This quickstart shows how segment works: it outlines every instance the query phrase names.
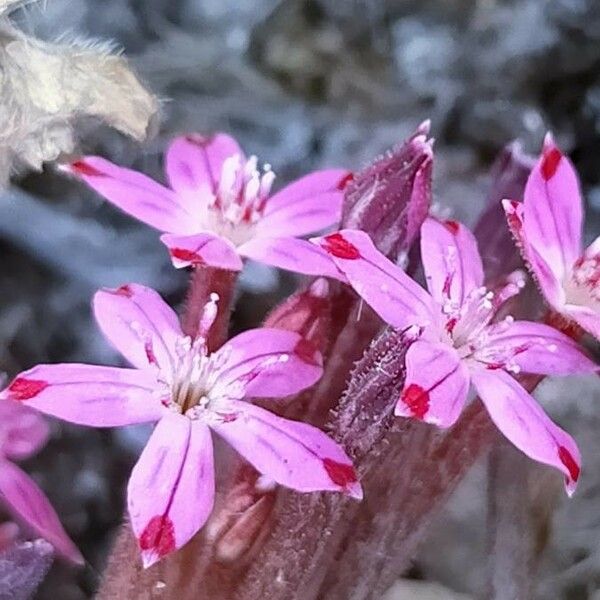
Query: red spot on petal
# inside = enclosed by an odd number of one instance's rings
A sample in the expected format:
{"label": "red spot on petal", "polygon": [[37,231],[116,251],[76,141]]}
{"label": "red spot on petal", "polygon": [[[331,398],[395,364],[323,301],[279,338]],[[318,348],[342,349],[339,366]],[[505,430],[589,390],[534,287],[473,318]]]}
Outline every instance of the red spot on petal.
{"label": "red spot on petal", "polygon": [[446,331],[450,334],[452,333],[459,319],[455,317],[451,317],[447,322],[445,327]]}
{"label": "red spot on petal", "polygon": [[299,357],[303,362],[314,365],[320,366],[320,356],[314,344],[305,338],[301,338],[297,343],[294,348],[293,353]]}
{"label": "red spot on petal", "polygon": [[361,257],[359,250],[339,233],[334,233],[324,237],[322,247],[330,254],[336,257],[348,260],[354,260]]}
{"label": "red spot on petal", "polygon": [[405,388],[402,393],[401,400],[410,410],[413,416],[419,419],[423,419],[429,410],[430,404],[429,392],[417,384],[412,383]]}
{"label": "red spot on petal", "polygon": [[458,235],[460,228],[460,223],[454,220],[447,220],[443,222],[443,223],[447,230],[454,235]]}
{"label": "red spot on petal", "polygon": [[199,146],[204,148],[210,144],[214,138],[214,136],[204,136],[200,134],[189,134],[185,136],[186,140],[191,143]]}
{"label": "red spot on petal", "polygon": [[195,252],[187,249],[181,248],[172,248],[169,250],[171,257],[183,261],[188,262],[194,265],[200,265],[205,263],[202,257]]}
{"label": "red spot on petal", "polygon": [[48,382],[41,380],[28,379],[23,377],[18,377],[8,386],[8,391],[11,399],[22,401],[31,399],[36,396],[49,386]]}
{"label": "red spot on petal", "polygon": [[147,359],[150,365],[151,364],[158,365],[158,362],[155,355],[153,350],[153,346],[151,340],[147,340],[144,345],[144,348]]}
{"label": "red spot on petal", "polygon": [[354,179],[354,173],[350,172],[342,178],[338,183],[336,187],[337,187],[338,190],[343,191]]}
{"label": "red spot on petal", "polygon": [[71,163],[71,170],[76,173],[82,176],[95,177],[103,177],[107,175],[90,164],[82,160],[78,160]]}
{"label": "red spot on petal", "polygon": [[160,558],[175,550],[175,531],[173,523],[167,515],[155,515],[149,522],[139,537],[139,546],[142,551],[154,551]]}
{"label": "red spot on petal", "polygon": [[346,464],[327,458],[323,459],[323,464],[326,471],[332,482],[344,489],[348,488],[353,484],[357,482],[358,480],[354,467],[350,464]]}
{"label": "red spot on petal", "polygon": [[558,456],[560,460],[569,472],[570,478],[573,482],[577,482],[580,474],[580,468],[570,452],[563,446],[558,446]]}
{"label": "red spot on petal", "polygon": [[220,418],[222,423],[229,423],[233,422],[237,420],[239,415],[238,413],[226,413],[218,412],[216,413],[219,418]]}
{"label": "red spot on petal", "polygon": [[562,155],[559,149],[554,147],[544,153],[542,160],[541,167],[541,173],[543,178],[547,181],[553,177],[556,172],[561,159]]}
{"label": "red spot on petal", "polygon": [[125,284],[117,288],[113,291],[112,292],[113,294],[129,298],[133,297],[134,293],[132,289],[129,285]]}
{"label": "red spot on petal", "polygon": [[509,227],[515,236],[521,231],[523,224],[517,212],[519,202],[514,201],[510,201],[511,211],[506,213],[506,215]]}

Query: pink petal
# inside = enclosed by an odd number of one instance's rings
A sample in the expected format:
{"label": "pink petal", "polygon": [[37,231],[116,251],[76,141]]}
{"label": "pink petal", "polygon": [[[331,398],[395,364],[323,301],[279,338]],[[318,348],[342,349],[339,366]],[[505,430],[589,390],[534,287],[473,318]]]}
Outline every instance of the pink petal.
{"label": "pink petal", "polygon": [[49,432],[48,425],[43,417],[31,409],[16,401],[1,399],[0,404],[0,454],[13,460],[25,459],[33,455],[46,443]]}
{"label": "pink petal", "polygon": [[229,157],[237,154],[244,158],[244,154],[235,139],[226,134],[218,133],[211,136],[205,136],[198,134],[191,134],[175,138],[168,148],[166,155],[166,170],[171,187],[178,192],[198,192],[204,189],[211,193],[216,192],[224,161]]}
{"label": "pink petal", "polygon": [[246,397],[278,397],[291,395],[313,385],[322,376],[322,357],[314,346],[297,333],[281,329],[267,328],[260,328],[247,331],[232,338],[216,353],[215,360],[221,365],[217,383],[226,387],[241,385]]}
{"label": "pink petal", "polygon": [[177,315],[163,300],[158,293],[150,288],[137,284],[128,284],[116,289],[106,289],[98,291],[94,296],[93,305],[96,319],[104,335],[129,362],[138,368],[158,367],[170,371],[174,365],[176,341],[183,336]]}
{"label": "pink petal", "polygon": [[227,417],[220,421],[211,422],[210,426],[260,472],[282,485],[302,492],[321,491],[342,491],[357,499],[362,499],[362,490],[351,462],[341,447],[320,430],[307,424],[288,420],[277,416],[263,409],[245,402],[231,401]]}
{"label": "pink petal", "polygon": [[300,236],[319,231],[339,223],[345,186],[351,176],[350,171],[339,169],[331,169],[312,173],[292,183],[270,198],[267,202],[263,218],[257,225],[257,235],[269,237],[275,236]]}
{"label": "pink petal", "polygon": [[155,377],[150,373],[139,370],[80,364],[54,364],[52,365],[39,365],[18,375],[7,388],[0,393],[0,398],[22,401],[28,406],[47,414],[77,424],[99,427],[112,427],[158,420],[167,409],[161,404],[157,395],[158,388]]}
{"label": "pink petal", "polygon": [[88,156],[67,165],[62,166],[61,169],[78,177],[84,181],[93,189],[122,210],[145,223],[161,231],[176,233],[187,233],[191,222],[190,217],[179,203],[176,196],[172,191],[139,172],[120,167],[100,157]]}
{"label": "pink petal", "polygon": [[524,204],[510,200],[502,200],[509,227],[520,249],[524,259],[538,284],[541,292],[549,304],[560,311],[564,300],[564,292],[562,286],[562,281],[530,242],[526,234],[524,223]]}
{"label": "pink petal", "polygon": [[160,239],[167,246],[173,265],[177,268],[202,265],[235,271],[240,271],[243,267],[243,263],[234,245],[227,239],[208,232],[204,232],[193,235],[182,236],[166,234],[162,235]]}
{"label": "pink petal", "polygon": [[42,491],[29,476],[15,465],[3,459],[0,463],[0,495],[1,499],[15,519],[19,521],[32,531],[52,544],[58,553],[69,560],[78,564],[84,564],[84,560],[79,551],[64,530],[54,510]]}
{"label": "pink petal", "polygon": [[600,341],[600,313],[588,307],[569,304],[564,306],[563,310],[566,315],[572,319],[581,327]]}
{"label": "pink petal", "polygon": [[484,277],[482,264],[475,237],[463,224],[456,221],[447,221],[443,222],[430,217],[426,219],[421,228],[421,254],[429,291],[437,302],[442,305],[449,300],[453,306],[461,307],[471,291],[483,285]]}
{"label": "pink petal", "polygon": [[253,239],[240,246],[238,250],[240,254],[248,258],[279,268],[308,275],[325,276],[344,281],[345,279],[327,254],[321,248],[304,240],[295,238],[269,238],[263,237]]}
{"label": "pink petal", "polygon": [[546,414],[534,398],[523,389],[520,384],[507,373],[501,370],[477,370],[472,373],[472,380],[493,421],[505,436],[519,449],[532,459],[559,469],[565,475],[567,492],[570,496],[574,491],[579,477],[581,460],[578,448],[572,437],[556,425]]}
{"label": "pink petal", "polygon": [[581,252],[582,202],[577,175],[573,166],[567,157],[563,156],[551,137],[547,135],[541,157],[532,171],[527,183],[524,196],[524,235],[529,243],[545,260],[559,280],[567,273]]}
{"label": "pink petal", "polygon": [[406,367],[407,371],[404,389],[395,409],[396,416],[416,418],[443,427],[450,427],[458,418],[466,400],[469,388],[469,374],[455,350],[446,344],[416,341],[409,348],[406,357]]}
{"label": "pink petal", "polygon": [[368,235],[359,230],[343,230],[324,237],[311,240],[325,250],[338,268],[346,277],[353,288],[386,322],[400,329],[404,329],[413,326],[425,327],[438,322],[438,311],[430,295],[420,286],[376,249]]}
{"label": "pink petal", "polygon": [[539,323],[524,321],[516,321],[511,324],[501,323],[488,327],[485,334],[486,342],[485,347],[476,352],[476,358],[482,357],[485,361],[499,366],[508,365],[526,373],[553,375],[567,375],[581,373],[594,373],[600,369],[584,352],[582,348],[572,339],[552,327]]}
{"label": "pink petal", "polygon": [[144,566],[149,567],[163,557],[186,544],[204,524],[212,511],[214,500],[214,470],[212,441],[210,431],[205,425],[178,414],[169,414],[160,420],[132,472],[128,486],[128,509],[133,530],[138,540]]}

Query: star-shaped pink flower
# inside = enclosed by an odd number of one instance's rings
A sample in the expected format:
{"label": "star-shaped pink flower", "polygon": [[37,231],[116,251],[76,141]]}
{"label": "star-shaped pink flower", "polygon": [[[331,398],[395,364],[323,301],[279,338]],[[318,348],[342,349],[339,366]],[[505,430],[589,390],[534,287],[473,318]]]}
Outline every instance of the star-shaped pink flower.
{"label": "star-shaped pink flower", "polygon": [[40,416],[28,408],[10,400],[2,399],[0,403],[0,501],[16,521],[31,532],[47,540],[60,555],[75,563],[83,564],[84,560],[76,547],[64,530],[54,510],[38,485],[12,461],[26,459],[35,454],[46,442],[48,435],[48,427]]}
{"label": "star-shaped pink flower", "polygon": [[583,204],[576,172],[569,159],[562,154],[550,135],[546,135],[542,155],[532,171],[525,189],[523,203],[504,199],[503,204],[511,230],[520,247],[525,261],[532,272],[546,301],[556,311],[576,323],[600,340],[600,236],[584,251],[582,244]]}
{"label": "star-shaped pink flower", "polygon": [[354,289],[386,322],[400,330],[413,331],[415,338],[407,353],[405,386],[395,410],[397,416],[417,418],[442,427],[449,427],[456,421],[467,399],[470,383],[474,385],[495,424],[513,444],[533,459],[556,467],[566,475],[568,493],[573,493],[580,471],[580,455],[574,440],[551,421],[536,402],[511,375],[519,373],[562,375],[597,371],[597,366],[584,354],[573,340],[547,325],[505,318],[499,322],[492,321],[503,303],[518,292],[523,282],[518,272],[514,274],[497,290],[483,288],[484,275],[481,260],[474,237],[465,226],[455,221],[441,222],[429,217],[421,228],[421,252],[429,293],[380,253],[366,234],[359,231],[345,230],[314,240],[326,251]]}
{"label": "star-shaped pink flower", "polygon": [[320,274],[331,264],[314,246],[298,237],[325,229],[339,222],[344,188],[352,176],[348,170],[336,169],[317,171],[298,180],[271,196],[270,192],[275,176],[269,165],[260,170],[255,156],[247,158],[235,140],[226,134],[220,133],[213,136],[188,135],[174,139],[166,154],[165,164],[169,187],[164,186],[142,174],[116,165],[100,157],[88,156],[66,165],[62,169],[77,176],[119,208],[162,232],[161,241],[166,245],[175,266],[204,265],[237,271],[241,270],[243,257],[307,274]]}
{"label": "star-shaped pink flower", "polygon": [[250,397],[274,397],[291,395],[314,384],[322,374],[321,355],[297,333],[278,329],[253,329],[236,336],[211,355],[206,348],[206,337],[216,314],[216,297],[206,305],[200,324],[199,335],[194,341],[182,333],[177,316],[155,291],[135,284],[97,292],[94,301],[95,316],[104,334],[135,368],[120,368],[79,364],[40,365],[17,376],[1,396],[20,401],[42,412],[81,425],[107,427],[158,421],[157,425],[130,477],[128,488],[128,506],[131,523],[138,540],[145,567],[185,544],[204,524],[212,511],[214,499],[214,473],[212,431],[225,440],[261,473],[277,483],[302,492],[321,490],[341,491],[360,499],[363,494],[351,462],[339,445],[314,426],[281,418],[245,400]]}

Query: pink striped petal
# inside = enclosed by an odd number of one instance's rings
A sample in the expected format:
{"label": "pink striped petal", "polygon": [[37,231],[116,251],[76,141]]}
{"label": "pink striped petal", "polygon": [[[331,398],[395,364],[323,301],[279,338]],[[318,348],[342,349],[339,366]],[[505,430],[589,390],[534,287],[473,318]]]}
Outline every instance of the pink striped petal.
{"label": "pink striped petal", "polygon": [[541,157],[533,169],[526,186],[524,197],[524,235],[529,243],[545,260],[559,281],[566,275],[581,252],[581,233],[583,216],[582,202],[577,175],[573,166],[567,157],[563,156],[551,137],[547,135]]}
{"label": "pink striped petal", "polygon": [[404,389],[395,409],[396,416],[416,418],[445,428],[451,426],[458,418],[466,400],[469,388],[469,373],[454,349],[443,343],[433,343],[425,341],[416,341],[409,348],[406,357],[406,377]]}
{"label": "pink striped petal", "polygon": [[267,202],[263,219],[257,224],[257,235],[262,237],[283,236],[300,236],[319,231],[338,224],[340,219],[345,186],[351,176],[350,171],[339,169],[332,169],[312,173],[292,183],[270,198]]}
{"label": "pink striped petal", "polygon": [[24,525],[36,535],[42,537],[51,544],[60,555],[77,564],[84,564],[84,560],[80,553],[63,528],[54,510],[43,492],[31,478],[14,464],[4,460],[0,460],[0,498],[13,517]]}
{"label": "pink striped petal", "polygon": [[216,353],[215,362],[221,365],[218,379],[219,385],[226,387],[240,385],[246,397],[279,397],[291,395],[311,386],[319,380],[322,374],[322,357],[314,346],[297,333],[281,329],[267,328],[260,328],[247,331],[232,338]]}
{"label": "pink striped petal", "polygon": [[174,365],[176,341],[183,336],[177,315],[163,300],[158,293],[150,288],[137,284],[128,284],[116,289],[106,289],[98,291],[94,296],[93,305],[96,319],[104,335],[129,362],[138,368],[158,367],[170,371]]}
{"label": "pink striped petal", "polygon": [[273,238],[261,237],[250,240],[237,249],[241,255],[259,262],[290,271],[307,275],[331,277],[345,282],[344,277],[327,254],[319,247],[304,240],[291,237],[287,238]]}
{"label": "pink striped petal", "polygon": [[455,307],[461,307],[470,292],[483,285],[484,277],[482,264],[475,237],[463,224],[456,221],[447,221],[443,222],[430,217],[426,219],[421,228],[421,253],[428,289],[436,301],[442,306],[449,301]]}
{"label": "pink striped petal", "polygon": [[93,189],[113,204],[125,212],[160,231],[183,234],[189,232],[191,221],[190,217],[179,203],[177,197],[172,191],[139,172],[120,167],[100,157],[87,156],[60,168],[64,171],[79,177]]}
{"label": "pink striped petal", "polygon": [[31,409],[18,402],[4,399],[0,401],[0,455],[13,460],[25,459],[33,455],[46,443],[49,432],[48,425],[43,417]]}
{"label": "pink striped petal", "polygon": [[0,393],[0,398],[25,402],[28,406],[47,414],[72,423],[96,427],[113,427],[158,420],[167,409],[161,404],[157,395],[158,390],[155,376],[148,372],[130,369],[80,364],[54,364],[52,365],[39,365],[18,375],[7,388]]}
{"label": "pink striped petal", "polygon": [[227,270],[238,271],[242,270],[243,263],[235,247],[229,240],[211,233],[204,232],[198,234],[182,236],[166,234],[162,235],[160,239],[167,246],[173,265],[177,268],[192,266],[208,266]]}
{"label": "pink striped petal", "polygon": [[143,564],[146,568],[187,543],[204,524],[210,515],[214,504],[214,470],[212,441],[210,431],[203,423],[193,421],[181,415],[169,414],[159,421],[131,474],[127,491],[129,516],[141,552]]}
{"label": "pink striped petal", "polygon": [[560,311],[566,295],[562,287],[562,280],[558,278],[555,272],[531,243],[526,234],[524,223],[524,204],[510,200],[503,200],[503,205],[509,227],[516,241],[525,260],[548,303]]}
{"label": "pink striped petal", "polygon": [[571,496],[575,489],[580,473],[581,458],[578,448],[572,437],[556,425],[545,413],[539,404],[522,388],[520,384],[507,373],[501,370],[477,370],[472,373],[472,380],[493,421],[503,434],[519,449],[534,460],[555,467],[565,475],[567,493]]}
{"label": "pink striped petal", "polygon": [[520,371],[527,373],[550,375],[567,375],[581,373],[594,373],[600,369],[584,352],[582,348],[572,339],[552,327],[539,323],[524,321],[516,321],[509,325],[501,323],[488,327],[485,335],[486,345],[475,353],[476,358],[495,365],[515,367]]}
{"label": "pink striped petal", "polygon": [[205,136],[198,134],[190,134],[176,138],[171,143],[166,154],[166,171],[171,187],[178,192],[198,192],[204,190],[210,193],[216,192],[224,161],[229,157],[237,154],[244,158],[244,154],[235,139],[225,133],[218,133],[211,136]]}
{"label": "pink striped petal", "polygon": [[362,499],[362,489],[350,460],[341,447],[320,430],[307,424],[288,420],[277,416],[263,409],[245,402],[231,401],[227,418],[209,425],[260,472],[282,485],[301,492],[322,491],[341,491],[357,499]]}
{"label": "pink striped petal", "polygon": [[425,327],[439,322],[438,310],[429,294],[398,267],[377,250],[367,234],[357,230],[343,230],[324,237],[311,240],[327,252],[335,264],[358,294],[388,323],[399,329],[403,329],[414,326]]}

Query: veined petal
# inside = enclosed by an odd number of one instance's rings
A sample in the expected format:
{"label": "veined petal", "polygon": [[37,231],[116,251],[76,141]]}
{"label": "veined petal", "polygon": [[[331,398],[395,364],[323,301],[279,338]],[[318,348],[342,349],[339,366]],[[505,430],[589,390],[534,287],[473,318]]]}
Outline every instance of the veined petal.
{"label": "veined petal", "polygon": [[327,254],[321,248],[301,239],[290,237],[275,238],[259,237],[246,242],[238,248],[239,253],[248,258],[279,268],[308,275],[331,277],[346,282],[345,278],[341,273]]}
{"label": "veined petal", "polygon": [[549,304],[560,311],[564,302],[565,296],[561,280],[538,251],[529,241],[524,224],[524,204],[511,200],[503,200],[502,204],[507,218],[508,225],[518,245],[523,257],[539,286],[541,292]]}
{"label": "veined petal", "polygon": [[236,336],[230,340],[216,353],[215,360],[220,366],[218,377],[218,385],[227,387],[239,384],[247,397],[278,397],[291,395],[313,385],[322,376],[322,357],[314,346],[297,333],[281,329],[267,328],[260,328],[247,331]]}
{"label": "veined petal", "polygon": [[485,333],[486,345],[475,353],[476,358],[500,366],[504,365],[510,371],[550,375],[565,375],[581,373],[594,373],[600,369],[583,351],[581,347],[574,340],[550,326],[539,323],[524,321],[516,321],[511,323],[502,322],[488,327]]}
{"label": "veined petal", "polygon": [[469,373],[454,349],[445,344],[422,341],[415,341],[408,350],[406,357],[406,381],[404,389],[395,409],[396,416],[416,418],[443,427],[450,427],[458,418],[466,400],[469,388]]}
{"label": "veined petal", "polygon": [[345,185],[351,176],[349,171],[341,169],[331,169],[312,173],[288,185],[269,199],[266,204],[264,215],[257,227],[257,235],[263,237],[282,236],[300,236],[319,231],[333,225],[337,225],[340,219]]}
{"label": "veined petal", "polygon": [[441,306],[449,301],[453,307],[460,308],[471,291],[482,286],[484,281],[484,276],[481,258],[477,247],[477,243],[473,235],[463,224],[456,221],[441,221],[430,217],[425,220],[421,228],[421,254],[428,288],[432,296]]}
{"label": "veined petal", "polygon": [[574,262],[581,253],[581,234],[583,214],[581,195],[577,175],[573,166],[567,157],[563,156],[551,137],[547,135],[541,157],[533,169],[526,186],[524,197],[524,235],[529,243],[546,261],[558,280],[562,279],[569,271]]}
{"label": "veined petal", "polygon": [[30,477],[15,465],[5,460],[0,460],[0,499],[14,517],[29,529],[50,543],[60,555],[77,564],[83,564],[84,560],[80,553],[63,528],[54,510],[43,492]]}
{"label": "veined petal", "polygon": [[105,198],[120,209],[147,224],[161,231],[180,234],[189,232],[191,218],[180,205],[174,192],[141,173],[118,166],[100,157],[86,156],[72,163],[61,166],[61,170],[77,176]]}
{"label": "veined petal", "polygon": [[1,399],[0,404],[0,455],[13,460],[26,459],[38,451],[47,441],[49,429],[45,419],[33,410],[16,401]]}
{"label": "veined petal", "polygon": [[41,412],[77,424],[98,427],[113,427],[158,420],[167,409],[159,401],[156,379],[151,373],[139,370],[81,364],[54,364],[50,365],[39,365],[18,375],[7,388],[0,393],[0,398],[21,401]]}
{"label": "veined petal", "polygon": [[127,491],[129,517],[141,551],[143,563],[146,569],[163,557],[186,544],[204,524],[212,511],[214,503],[214,469],[212,440],[209,428],[199,421],[193,422],[183,415],[169,414],[159,421],[131,474]]}
{"label": "veined petal", "polygon": [[556,425],[545,413],[541,407],[530,394],[526,392],[516,380],[503,370],[475,370],[472,374],[472,380],[493,421],[500,430],[517,448],[536,461],[553,466],[565,474],[567,494],[572,495],[575,489],[580,472],[581,459],[578,448],[572,437]]}
{"label": "veined petal", "polygon": [[96,319],[104,335],[123,356],[136,367],[142,369],[155,366],[161,369],[172,369],[177,339],[183,336],[177,315],[164,301],[156,291],[138,284],[128,284],[116,289],[106,289],[98,291],[94,296],[93,305]]}
{"label": "veined petal", "polygon": [[181,236],[168,234],[163,234],[160,239],[167,246],[173,265],[177,268],[202,265],[235,271],[242,270],[243,264],[237,250],[229,240],[208,232],[203,232],[192,235]]}
{"label": "veined petal", "polygon": [[244,160],[244,154],[235,139],[225,133],[218,133],[211,136],[205,136],[198,134],[190,134],[178,137],[173,140],[166,153],[166,171],[171,187],[178,192],[198,192],[204,189],[210,193],[215,193],[219,182],[224,161],[229,157],[238,154]]}
{"label": "veined petal", "polygon": [[405,273],[376,249],[372,241],[366,233],[356,230],[343,230],[333,234],[311,240],[327,252],[332,260],[358,294],[388,323],[400,329],[415,326],[424,327],[438,323],[438,311],[431,296]]}
{"label": "veined petal", "polygon": [[358,499],[362,499],[362,490],[351,462],[343,449],[323,432],[312,426],[279,417],[263,409],[245,402],[230,401],[227,418],[210,424],[211,428],[221,436],[261,473],[269,477],[281,485],[303,492],[320,491],[342,491]]}

